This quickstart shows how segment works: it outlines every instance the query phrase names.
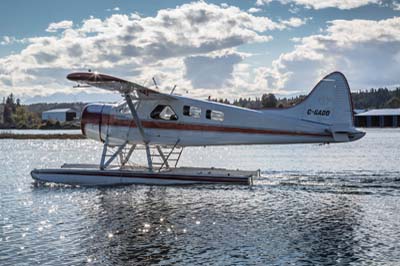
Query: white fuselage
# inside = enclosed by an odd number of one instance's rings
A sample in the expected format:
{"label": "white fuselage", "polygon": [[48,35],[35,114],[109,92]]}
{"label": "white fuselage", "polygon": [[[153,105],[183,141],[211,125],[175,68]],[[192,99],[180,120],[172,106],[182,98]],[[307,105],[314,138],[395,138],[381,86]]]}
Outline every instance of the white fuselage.
{"label": "white fuselage", "polygon": [[[278,144],[301,143],[318,143],[341,142],[334,139],[333,135],[330,131],[330,125],[301,118],[289,109],[252,110],[209,101],[198,100],[181,96],[174,95],[175,100],[151,100],[136,102],[136,109],[149,144],[168,145],[173,145],[177,143],[181,146],[235,145],[246,144]],[[145,143],[138,129],[126,104],[114,105],[92,104],[86,106],[82,114],[82,131],[88,138],[103,141],[108,137],[109,143],[119,144],[127,141],[132,144]],[[355,140],[362,137],[363,133],[357,131],[353,128],[348,128],[349,140]]]}

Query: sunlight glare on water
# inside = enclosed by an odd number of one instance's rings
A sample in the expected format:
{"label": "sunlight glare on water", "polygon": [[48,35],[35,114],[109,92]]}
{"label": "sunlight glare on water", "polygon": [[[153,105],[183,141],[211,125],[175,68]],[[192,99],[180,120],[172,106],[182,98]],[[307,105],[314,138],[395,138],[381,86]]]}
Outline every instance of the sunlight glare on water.
{"label": "sunlight glare on water", "polygon": [[400,259],[400,170],[398,162],[400,155],[400,131],[391,129],[369,129],[365,138],[357,142],[332,145],[289,145],[189,148],[184,150],[181,166],[209,166],[261,170],[263,176],[255,182],[254,187],[215,185],[158,187],[154,186],[133,186],[102,188],[74,188],[66,186],[34,186],[29,173],[34,168],[57,167],[64,163],[96,163],[100,160],[101,144],[87,140],[0,140],[0,265],[78,265],[82,264],[99,265],[124,264],[151,265],[259,265],[274,264],[317,265],[326,264],[379,265],[384,264],[395,265]]}

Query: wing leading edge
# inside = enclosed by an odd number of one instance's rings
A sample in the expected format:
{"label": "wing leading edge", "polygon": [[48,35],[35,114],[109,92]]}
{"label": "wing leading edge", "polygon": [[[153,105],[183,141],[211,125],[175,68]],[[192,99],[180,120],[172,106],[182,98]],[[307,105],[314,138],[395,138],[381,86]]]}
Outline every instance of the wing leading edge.
{"label": "wing leading edge", "polygon": [[108,75],[102,74],[95,72],[75,72],[67,75],[67,79],[78,83],[79,84],[84,84],[95,87],[111,91],[116,91],[122,94],[132,94],[137,93],[138,97],[144,100],[159,99],[175,99],[174,97],[168,94],[161,93],[155,90],[153,90],[133,82],[128,81],[115,77]]}

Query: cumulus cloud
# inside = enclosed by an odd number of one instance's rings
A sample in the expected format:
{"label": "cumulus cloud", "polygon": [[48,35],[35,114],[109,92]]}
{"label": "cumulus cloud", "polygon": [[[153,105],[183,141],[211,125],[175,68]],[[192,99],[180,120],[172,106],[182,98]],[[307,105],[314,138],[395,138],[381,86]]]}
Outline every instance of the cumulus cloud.
{"label": "cumulus cloud", "polygon": [[[336,8],[345,10],[346,9],[352,9],[371,4],[378,4],[382,1],[378,0],[322,0],[324,1],[318,0],[275,0],[280,2],[283,4],[295,3],[294,4],[303,6],[307,8],[319,9],[330,8]],[[255,4],[259,6],[271,3],[273,0],[257,0]]]}
{"label": "cumulus cloud", "polygon": [[3,39],[0,43],[0,45],[8,45],[14,43],[15,38],[13,37],[7,36],[3,36]]}
{"label": "cumulus cloud", "polygon": [[393,2],[392,5],[393,10],[398,11],[400,11],[400,2]]}
{"label": "cumulus cloud", "polygon": [[17,39],[16,37],[12,36],[3,36],[1,40],[0,38],[0,45],[11,45],[17,43],[26,43],[27,41],[27,39]]}
{"label": "cumulus cloud", "polygon": [[105,10],[109,12],[114,11],[120,11],[120,8],[119,7],[115,7],[111,9],[111,8]]}
{"label": "cumulus cloud", "polygon": [[302,19],[297,17],[293,17],[287,20],[282,20],[281,23],[282,25],[290,27],[299,27],[305,24],[306,24],[307,19],[305,18]]}
{"label": "cumulus cloud", "polygon": [[0,94],[4,94],[11,87],[26,95],[47,94],[61,91],[65,93],[73,91],[65,79],[65,75],[74,70],[95,69],[99,71],[112,73],[127,78],[135,80],[145,80],[149,78],[149,73],[183,84],[189,88],[194,84],[198,84],[194,79],[185,81],[185,77],[193,77],[194,66],[204,70],[201,62],[217,65],[224,61],[231,65],[222,71],[222,77],[229,78],[234,64],[240,60],[233,55],[219,56],[210,54],[234,49],[243,44],[259,42],[266,42],[272,39],[268,32],[274,30],[280,30],[288,26],[279,22],[275,22],[267,17],[255,16],[236,7],[226,5],[220,6],[203,2],[194,2],[179,6],[174,9],[166,9],[158,11],[154,17],[142,17],[136,14],[125,15],[121,14],[114,14],[104,19],[90,17],[77,26],[67,20],[50,24],[46,32],[57,33],[49,36],[29,38],[27,47],[19,53],[0,58],[0,88],[4,88]]}
{"label": "cumulus cloud", "polygon": [[389,19],[376,21],[372,20],[336,20],[329,22],[328,28],[321,34],[308,36],[297,40],[297,44],[292,52],[282,54],[273,63],[271,68],[265,69],[263,74],[268,81],[268,87],[280,89],[284,88],[296,91],[309,91],[316,81],[330,72],[337,70],[342,71],[348,78],[353,89],[358,89],[382,86],[393,86],[399,84],[398,74],[400,70],[400,16]]}
{"label": "cumulus cloud", "polygon": [[248,11],[250,13],[257,13],[262,11],[262,9],[253,7],[251,8],[249,8]]}
{"label": "cumulus cloud", "polygon": [[272,2],[274,0],[257,0],[256,2],[256,6],[259,6],[266,5]]}
{"label": "cumulus cloud", "polygon": [[197,88],[212,89],[218,89],[223,87],[224,83],[232,79],[232,75],[233,69],[235,65],[242,61],[243,56],[237,53],[232,53],[219,56],[192,56],[188,57],[184,60],[186,71],[185,77],[191,81],[192,86]]}
{"label": "cumulus cloud", "polygon": [[64,20],[59,22],[51,23],[46,30],[48,32],[56,32],[60,30],[64,30],[67,29],[72,28],[73,24],[73,22],[68,20]]}

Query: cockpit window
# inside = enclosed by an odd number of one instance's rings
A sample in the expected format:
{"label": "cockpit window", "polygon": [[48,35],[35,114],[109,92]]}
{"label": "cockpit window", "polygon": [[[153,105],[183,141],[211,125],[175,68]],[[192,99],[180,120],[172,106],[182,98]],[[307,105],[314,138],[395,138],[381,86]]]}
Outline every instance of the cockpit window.
{"label": "cockpit window", "polygon": [[159,105],[150,113],[151,118],[156,119],[167,120],[171,121],[178,120],[178,118],[176,114],[173,110],[169,105]]}

